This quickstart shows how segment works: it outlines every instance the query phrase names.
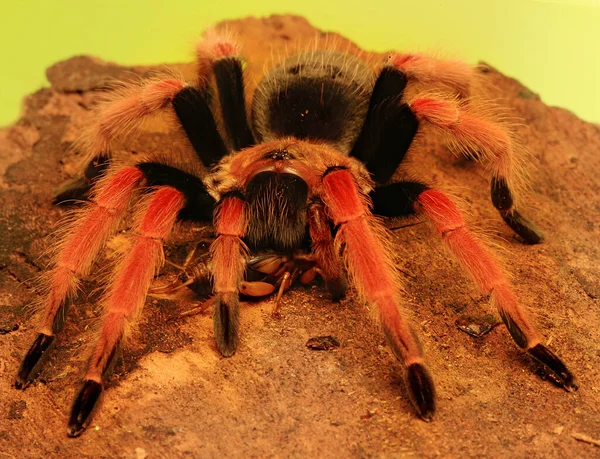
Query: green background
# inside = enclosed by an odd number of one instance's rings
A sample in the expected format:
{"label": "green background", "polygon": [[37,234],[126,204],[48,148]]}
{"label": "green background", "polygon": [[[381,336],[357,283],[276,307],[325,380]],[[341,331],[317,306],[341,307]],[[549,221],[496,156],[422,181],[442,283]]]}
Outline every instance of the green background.
{"label": "green background", "polygon": [[223,19],[290,13],[304,15],[318,28],[340,32],[368,50],[384,51],[390,49],[440,52],[447,57],[458,57],[472,64],[482,59],[510,76],[516,77],[550,104],[568,108],[587,120],[600,123],[600,0],[398,0],[394,1],[308,0],[292,2],[265,0],[255,2],[207,0],[180,1],[150,0],[92,0],[16,1],[2,0],[0,34],[3,69],[0,73],[0,127],[17,119],[23,96],[47,84],[44,74],[45,68],[57,61],[78,54],[90,54],[125,64],[146,64],[180,62],[192,59],[192,45],[204,28]]}

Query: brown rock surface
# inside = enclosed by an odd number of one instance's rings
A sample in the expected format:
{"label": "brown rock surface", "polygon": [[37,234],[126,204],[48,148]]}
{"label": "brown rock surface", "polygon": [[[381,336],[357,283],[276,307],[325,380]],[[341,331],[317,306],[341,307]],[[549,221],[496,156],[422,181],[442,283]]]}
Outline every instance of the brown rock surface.
{"label": "brown rock surface", "polygon": [[[43,267],[52,232],[64,211],[50,205],[53,190],[75,174],[76,157],[68,150],[97,94],[90,90],[105,86],[107,77],[134,72],[144,76],[149,68],[125,68],[77,57],[48,70],[53,85],[26,98],[22,120],[0,133],[0,390],[0,452],[3,457],[387,457],[599,457],[600,448],[574,439],[578,433],[600,440],[600,282],[598,278],[600,231],[600,126],[585,123],[566,110],[548,107],[519,83],[491,69],[483,74],[491,98],[503,100],[524,122],[517,131],[532,154],[532,189],[520,207],[545,231],[547,241],[534,247],[520,244],[501,221],[488,198],[488,177],[478,164],[457,159],[433,137],[413,167],[444,188],[457,189],[471,210],[470,220],[485,231],[502,249],[523,304],[529,309],[550,345],[578,376],[580,391],[569,394],[545,381],[534,363],[515,346],[503,326],[478,339],[456,329],[458,317],[496,314],[444,250],[427,224],[393,231],[405,281],[408,314],[422,339],[439,394],[438,413],[430,424],[416,418],[403,386],[401,372],[377,328],[353,296],[335,305],[320,286],[295,288],[284,296],[281,320],[271,319],[272,299],[243,305],[241,346],[234,358],[220,358],[212,339],[211,312],[178,319],[191,304],[149,300],[142,318],[91,426],[78,440],[65,436],[67,414],[85,364],[85,350],[98,316],[96,283],[90,280],[70,313],[70,320],[37,384],[22,392],[11,387],[20,361],[35,335],[35,323],[25,309],[37,297],[34,279]],[[243,39],[252,77],[256,81],[266,59],[294,43],[307,43],[318,34],[304,19],[293,17],[230,21],[229,26]],[[135,154],[170,145],[175,134],[160,122],[124,147]],[[335,336],[341,346],[320,353],[305,347],[310,337]],[[178,236],[167,249],[168,260],[182,261],[190,232]],[[193,65],[177,66],[185,75],[193,76]]]}

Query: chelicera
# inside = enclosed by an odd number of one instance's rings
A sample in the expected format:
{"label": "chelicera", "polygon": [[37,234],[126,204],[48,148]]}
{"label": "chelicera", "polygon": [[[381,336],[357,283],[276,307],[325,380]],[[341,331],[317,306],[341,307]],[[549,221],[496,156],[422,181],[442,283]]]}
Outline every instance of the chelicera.
{"label": "chelicera", "polygon": [[[443,242],[483,293],[490,296],[515,343],[548,368],[558,383],[567,390],[577,389],[574,378],[563,362],[543,344],[541,336],[518,301],[494,255],[472,234],[451,198],[419,180],[397,181],[393,179],[422,125],[429,124],[445,135],[460,152],[485,162],[491,174],[491,199],[503,219],[526,243],[538,243],[541,239],[535,227],[516,210],[513,200],[518,176],[518,153],[508,127],[478,115],[482,104],[467,97],[472,71],[468,65],[411,54],[393,54],[375,70],[354,54],[328,49],[314,49],[292,55],[266,73],[256,89],[249,114],[246,109],[243,64],[237,43],[219,34],[199,45],[198,55],[206,76],[193,86],[177,78],[150,80],[125,87],[95,111],[93,121],[80,146],[90,155],[84,184],[69,189],[58,199],[87,197],[87,201],[70,223],[46,279],[47,288],[38,335],[19,368],[16,386],[23,389],[35,379],[56,336],[63,326],[69,302],[74,299],[80,280],[89,275],[93,263],[137,196],[143,208],[133,228],[134,243],[116,265],[101,300],[105,311],[100,333],[69,420],[68,435],[77,436],[85,429],[114,365],[129,324],[142,310],[152,279],[162,263],[162,246],[178,221],[215,225],[208,258],[193,263],[184,284],[213,296],[215,340],[223,357],[235,354],[239,341],[240,294],[259,296],[285,290],[295,278],[309,283],[317,274],[323,278],[333,300],[340,300],[349,284],[376,313],[389,346],[404,369],[406,386],[418,415],[428,422],[435,412],[435,388],[416,334],[401,313],[400,279],[387,231],[380,220],[422,214],[430,220]],[[125,165],[114,165],[111,160],[111,141],[125,135],[147,116],[163,110],[172,111],[190,143],[189,164],[178,164],[166,155]],[[437,86],[439,96],[419,91],[408,97],[409,87]]]}

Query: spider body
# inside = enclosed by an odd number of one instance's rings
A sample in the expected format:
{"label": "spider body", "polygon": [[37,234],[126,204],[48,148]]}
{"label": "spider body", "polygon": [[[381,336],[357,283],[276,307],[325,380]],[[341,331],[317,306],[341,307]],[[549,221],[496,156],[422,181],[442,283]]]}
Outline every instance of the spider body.
{"label": "spider body", "polygon": [[[435,410],[435,389],[415,333],[401,314],[400,280],[386,230],[377,216],[399,218],[419,213],[428,217],[448,248],[483,293],[490,295],[515,342],[551,370],[559,384],[569,391],[576,388],[574,378],[562,361],[541,343],[541,337],[512,292],[509,282],[493,256],[470,232],[459,210],[445,194],[418,181],[392,181],[423,122],[433,125],[466,154],[477,154],[488,162],[492,178],[492,202],[508,225],[528,243],[540,242],[538,232],[514,207],[512,185],[515,181],[516,154],[509,131],[502,125],[478,116],[464,100],[472,70],[463,64],[440,61],[418,55],[394,54],[377,72],[353,55],[330,50],[307,51],[288,58],[266,74],[256,89],[249,117],[246,108],[243,69],[237,45],[223,36],[201,43],[197,54],[211,76],[194,87],[176,79],[149,81],[127,88],[98,109],[82,144],[92,157],[85,173],[88,183],[67,191],[61,198],[90,194],[88,203],[72,223],[47,276],[47,289],[38,336],[25,357],[17,376],[17,387],[25,387],[34,380],[64,322],[66,307],[109,236],[113,234],[139,188],[150,187],[142,197],[143,209],[134,228],[134,244],[116,265],[102,302],[106,312],[99,339],[89,361],[84,383],[73,405],[67,434],[77,436],[84,430],[113,367],[130,322],[140,313],[153,277],[162,260],[162,246],[177,220],[196,222],[213,221],[216,236],[210,247],[210,259],[196,264],[197,275],[184,281],[199,292],[205,292],[210,284],[214,299],[214,328],[217,347],[225,357],[234,354],[239,342],[239,295],[260,296],[270,294],[279,286],[279,295],[297,278],[307,283],[320,273],[334,301],[344,296],[347,277],[361,299],[374,310],[392,352],[405,368],[406,385],[419,417],[430,421]],[[110,166],[110,143],[152,112],[172,109],[191,144],[193,160],[201,162],[208,172],[196,175],[163,158],[119,167]],[[411,81],[441,84],[453,98],[435,97],[423,93],[407,99],[405,89]]]}
{"label": "spider body", "polygon": [[332,144],[339,152],[348,153],[359,135],[369,103],[369,98],[375,78],[374,72],[362,61],[352,55],[330,50],[304,51],[289,58],[266,74],[259,84],[253,100],[251,113],[254,131],[259,143],[287,137],[318,140]]}

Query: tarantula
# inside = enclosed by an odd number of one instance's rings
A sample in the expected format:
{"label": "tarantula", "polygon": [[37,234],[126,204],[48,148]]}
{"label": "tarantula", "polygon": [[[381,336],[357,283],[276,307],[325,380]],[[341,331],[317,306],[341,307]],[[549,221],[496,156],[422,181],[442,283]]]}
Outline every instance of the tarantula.
{"label": "tarantula", "polygon": [[[68,305],[104,245],[128,211],[129,204],[142,188],[142,211],[134,227],[135,241],[115,267],[102,300],[105,312],[99,338],[89,361],[85,380],[73,404],[67,434],[77,436],[86,428],[114,365],[129,324],[141,310],[154,275],[162,263],[162,247],[177,221],[212,222],[216,233],[205,268],[210,271],[214,308],[214,331],[218,349],[223,356],[233,356],[239,343],[239,294],[265,295],[289,285],[296,276],[307,282],[320,273],[334,301],[344,296],[347,275],[360,298],[374,309],[391,350],[404,367],[407,388],[418,415],[428,422],[435,412],[435,389],[416,335],[401,313],[400,283],[391,245],[380,217],[397,218],[419,213],[428,217],[447,247],[484,294],[490,295],[515,343],[548,368],[557,382],[569,391],[577,388],[573,375],[556,355],[542,344],[540,335],[512,291],[507,278],[490,251],[470,232],[458,208],[447,195],[419,181],[392,181],[422,124],[433,125],[464,153],[487,161],[491,175],[491,199],[506,223],[528,244],[541,241],[537,230],[514,208],[513,197],[517,158],[510,130],[477,114],[477,103],[467,98],[472,69],[466,65],[413,54],[393,54],[375,70],[354,54],[329,49],[304,51],[287,58],[266,73],[256,88],[249,116],[246,109],[243,65],[237,43],[225,36],[217,36],[198,45],[199,60],[209,76],[193,86],[178,78],[145,81],[128,87],[98,109],[83,144],[92,157],[85,172],[87,184],[73,188],[62,196],[82,196],[91,188],[89,199],[69,225],[47,277],[47,288],[38,335],[19,368],[15,387],[24,388],[36,378],[56,336],[64,324]],[[111,141],[127,132],[149,114],[164,110],[173,110],[196,155],[207,171],[202,176],[164,157],[124,166],[111,164]],[[409,98],[405,91],[411,82],[438,85],[450,98],[422,93]],[[272,279],[249,279],[248,271],[256,272]]]}

